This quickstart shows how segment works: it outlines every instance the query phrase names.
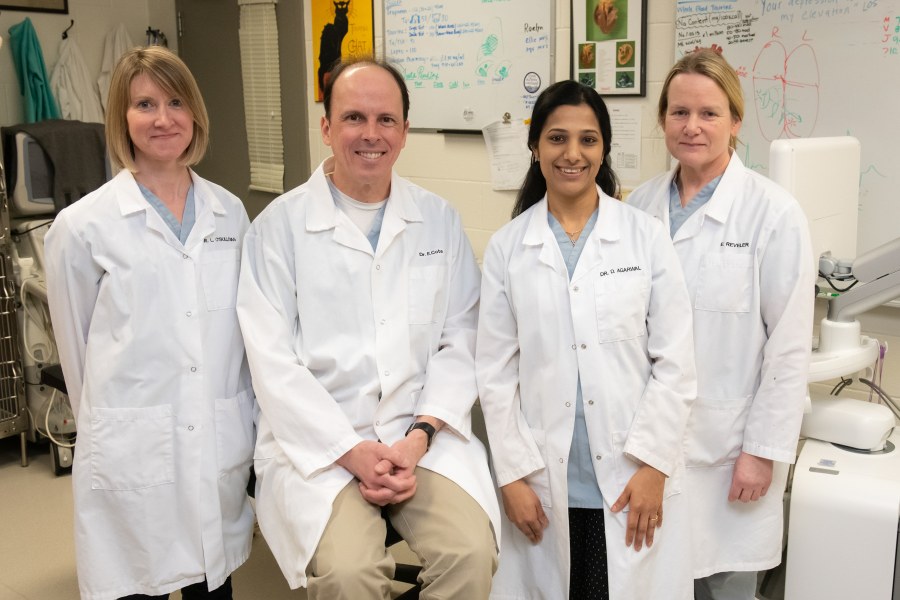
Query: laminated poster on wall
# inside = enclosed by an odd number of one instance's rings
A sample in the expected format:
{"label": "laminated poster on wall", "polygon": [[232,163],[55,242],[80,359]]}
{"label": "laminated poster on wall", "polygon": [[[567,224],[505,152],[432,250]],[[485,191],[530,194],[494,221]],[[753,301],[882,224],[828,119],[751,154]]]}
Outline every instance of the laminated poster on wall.
{"label": "laminated poster on wall", "polygon": [[646,0],[572,0],[572,78],[594,88],[602,95],[618,95],[645,96],[646,39]]}

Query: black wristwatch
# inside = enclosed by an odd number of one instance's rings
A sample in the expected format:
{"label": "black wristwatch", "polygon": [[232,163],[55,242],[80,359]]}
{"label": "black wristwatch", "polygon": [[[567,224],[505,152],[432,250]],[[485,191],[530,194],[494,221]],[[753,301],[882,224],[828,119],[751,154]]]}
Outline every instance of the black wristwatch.
{"label": "black wristwatch", "polygon": [[406,431],[405,435],[407,436],[414,430],[421,430],[425,432],[427,437],[426,453],[430,447],[436,431],[435,427],[426,422],[413,422]]}

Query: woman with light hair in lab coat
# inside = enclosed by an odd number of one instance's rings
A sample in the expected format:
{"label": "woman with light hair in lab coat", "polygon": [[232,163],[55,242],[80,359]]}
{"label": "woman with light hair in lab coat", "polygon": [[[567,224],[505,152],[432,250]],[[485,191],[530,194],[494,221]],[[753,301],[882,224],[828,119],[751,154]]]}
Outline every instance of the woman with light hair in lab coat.
{"label": "woman with light hair in lab coat", "polygon": [[753,600],[758,571],[774,567],[782,560],[783,498],[789,464],[794,461],[805,398],[811,341],[815,273],[807,223],[798,202],[775,183],[745,167],[735,150],[744,108],[740,80],[718,50],[702,49],[680,58],[665,80],[657,115],[670,153],[679,162],[674,169],[638,187],[627,200],[664,223],[674,242],[691,296],[698,377],[698,397],[691,414],[686,441],[687,485],[691,500],[693,564],[697,600]]}
{"label": "woman with light hair in lab coat", "polygon": [[77,421],[78,437],[73,466],[76,559],[81,597],[85,600],[158,598],[180,589],[183,599],[231,599],[231,573],[247,559],[250,551],[254,518],[246,491],[254,439],[253,416],[254,398],[235,307],[241,241],[250,223],[239,199],[190,170],[205,154],[210,124],[197,84],[180,58],[164,48],[150,47],[132,49],[119,60],[112,77],[106,121],[107,146],[112,160],[123,168],[114,179],[59,213],[46,238],[47,278],[50,309],[68,392]]}
{"label": "woman with light hair in lab coat", "polygon": [[660,223],[616,199],[618,183],[609,161],[612,137],[608,110],[596,90],[571,80],[549,86],[536,101],[527,140],[533,157],[511,221],[493,236],[485,254],[476,356],[476,373],[496,477],[504,507],[500,559],[491,594],[494,599],[599,600],[691,599],[687,498],[682,495],[684,426],[696,391],[689,300],[672,244]]}

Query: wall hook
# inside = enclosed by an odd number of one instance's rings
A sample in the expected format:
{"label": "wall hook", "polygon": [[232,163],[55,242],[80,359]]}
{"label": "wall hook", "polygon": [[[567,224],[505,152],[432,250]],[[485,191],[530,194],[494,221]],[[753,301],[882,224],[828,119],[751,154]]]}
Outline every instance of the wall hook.
{"label": "wall hook", "polygon": [[67,39],[69,30],[74,26],[74,19],[70,19],[70,25],[63,31],[62,35],[62,39]]}

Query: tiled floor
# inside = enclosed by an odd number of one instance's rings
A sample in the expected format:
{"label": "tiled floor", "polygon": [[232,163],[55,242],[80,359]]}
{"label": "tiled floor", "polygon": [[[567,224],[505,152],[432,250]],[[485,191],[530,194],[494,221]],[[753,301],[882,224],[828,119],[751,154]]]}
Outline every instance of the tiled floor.
{"label": "tiled floor", "polygon": [[[29,467],[20,467],[18,437],[0,440],[0,600],[78,600],[73,537],[71,480],[69,476],[55,477],[52,472],[48,447],[29,444]],[[233,574],[234,600],[306,600],[305,590],[290,591],[262,536],[257,530],[250,559]],[[180,599],[180,593],[174,593],[170,600]]]}

